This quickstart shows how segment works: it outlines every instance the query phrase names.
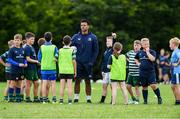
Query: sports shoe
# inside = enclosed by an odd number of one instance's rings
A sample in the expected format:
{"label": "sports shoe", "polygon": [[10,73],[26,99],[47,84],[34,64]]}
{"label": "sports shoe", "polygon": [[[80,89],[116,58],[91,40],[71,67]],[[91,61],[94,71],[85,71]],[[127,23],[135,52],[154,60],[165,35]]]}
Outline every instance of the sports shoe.
{"label": "sports shoe", "polygon": [[158,104],[162,104],[162,98],[158,98]]}
{"label": "sports shoe", "polygon": [[32,102],[37,103],[41,102],[40,99],[36,98],[37,99],[33,99],[35,100]]}
{"label": "sports shoe", "polygon": [[62,104],[63,104],[63,99],[60,99],[59,103]]}
{"label": "sports shoe", "polygon": [[27,99],[25,100],[27,103],[31,103],[33,101],[29,98],[25,98]]}
{"label": "sports shoe", "polygon": [[54,105],[56,102],[56,98],[53,97],[52,102]]}
{"label": "sports shoe", "polygon": [[74,103],[78,103],[78,99],[74,99]]}
{"label": "sports shoe", "polygon": [[87,103],[92,103],[91,100],[87,100]]}
{"label": "sports shoe", "polygon": [[72,104],[72,100],[68,100],[68,104]]}
{"label": "sports shoe", "polygon": [[143,105],[144,104],[148,104],[147,101],[144,101]]}

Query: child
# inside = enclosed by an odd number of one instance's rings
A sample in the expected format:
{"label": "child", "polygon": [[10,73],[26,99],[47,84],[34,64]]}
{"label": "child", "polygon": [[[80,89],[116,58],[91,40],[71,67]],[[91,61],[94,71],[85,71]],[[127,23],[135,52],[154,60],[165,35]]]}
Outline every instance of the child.
{"label": "child", "polygon": [[169,42],[171,50],[173,50],[173,52],[171,56],[171,61],[173,68],[173,72],[172,72],[173,74],[173,78],[172,76],[171,82],[172,86],[171,86],[173,93],[175,97],[175,105],[180,105],[180,88],[178,84],[180,84],[180,49],[178,48],[180,43],[180,39],[176,37],[171,39],[170,40]]}
{"label": "child", "polygon": [[170,63],[169,59],[170,55],[168,51],[166,51],[164,57],[164,61],[162,65],[163,65],[162,68],[162,77],[164,84],[167,84],[169,81],[170,65]]}
{"label": "child", "polygon": [[123,94],[124,100],[124,104],[128,105],[128,96],[126,87],[125,83],[126,73],[126,59],[125,55],[121,54],[122,48],[123,47],[121,43],[117,42],[116,42],[113,47],[113,56],[112,54],[109,58],[108,65],[109,70],[110,68],[110,76],[112,88],[112,104],[113,106],[116,102],[117,90],[117,85],[119,84],[121,88]]}
{"label": "child", "polygon": [[21,102],[20,91],[21,91],[20,87],[21,88],[22,79],[24,78],[24,68],[27,67],[27,61],[25,59],[24,49],[22,48],[21,47],[22,39],[22,35],[20,34],[16,34],[14,37],[14,47],[9,50],[8,59],[8,61],[11,65],[11,71],[10,76],[11,74],[11,79],[9,88],[8,93],[8,100],[9,102],[13,102],[13,98],[14,88],[15,90],[16,96],[15,98],[16,102]]}
{"label": "child", "polygon": [[107,67],[109,57],[111,56],[113,51],[112,47],[113,43],[113,38],[112,36],[108,36],[107,38],[106,36],[106,46],[107,48],[105,52],[104,51],[103,59],[101,67],[102,75],[103,78],[102,95],[100,102],[100,103],[104,103],[105,101],[105,100],[107,93],[107,88],[109,83],[110,85],[110,78],[109,73],[110,71]]}
{"label": "child", "polygon": [[47,101],[48,103],[48,98],[46,94],[47,94],[47,88],[48,82],[51,82],[52,86],[52,93],[53,97],[52,99],[52,103],[56,103],[56,71],[57,73],[56,68],[56,64],[58,56],[58,50],[56,46],[51,43],[52,39],[52,33],[50,32],[46,32],[44,35],[45,40],[46,40],[45,44],[40,47],[38,54],[38,59],[40,63],[41,61],[41,77],[43,84],[42,83],[43,92],[42,90],[43,101],[44,105]]}
{"label": "child", "polygon": [[32,102],[30,98],[30,92],[31,86],[31,82],[33,82],[34,87],[33,91],[34,95],[34,102],[39,102],[38,95],[38,79],[37,68],[37,64],[39,64],[39,62],[38,62],[35,50],[32,45],[34,44],[35,39],[35,35],[33,33],[29,32],[28,31],[25,35],[26,41],[26,45],[24,49],[25,49],[26,61],[27,59],[28,64],[27,68],[25,70],[26,86],[26,102]]}
{"label": "child", "polygon": [[157,59],[158,66],[158,70],[159,76],[158,75],[159,81],[160,82],[161,82],[163,78],[162,70],[164,61],[165,59],[165,51],[166,50],[162,49],[161,48],[160,53],[159,59]]}
{"label": "child", "polygon": [[152,88],[158,99],[158,104],[162,104],[162,99],[160,93],[160,91],[157,85],[156,84],[156,80],[155,67],[154,65],[156,57],[156,53],[155,51],[150,49],[150,45],[149,40],[148,38],[142,38],[141,40],[142,50],[141,50],[136,54],[135,58],[136,64],[140,66],[140,80],[142,87],[142,91],[144,102],[144,104],[147,104],[148,102],[147,98],[148,96],[148,86],[150,85],[151,89]]}
{"label": "child", "polygon": [[[38,41],[38,46],[41,47],[44,43],[45,45],[45,39],[44,38],[40,38]],[[40,85],[40,99],[39,97],[41,103],[42,101],[43,103],[42,90],[42,82],[44,81],[41,80]],[[41,79],[40,73],[40,68],[38,64],[38,77]],[[46,93],[47,91],[46,97],[48,97],[49,89],[48,87],[46,90]],[[49,98],[48,101],[49,103]],[[48,84],[48,86],[49,86],[49,85]]]}
{"label": "child", "polygon": [[[5,65],[5,77],[7,81],[7,85],[4,91],[4,100],[6,100],[7,102],[8,98],[8,90],[11,78],[10,80],[10,73],[11,69],[10,68],[10,64],[8,62],[8,56],[9,50],[7,51],[3,54],[0,56],[0,62],[4,67]],[[14,43],[13,45],[13,40],[12,40],[8,41],[8,43],[9,49],[13,47]]]}
{"label": "child", "polygon": [[[140,40],[135,40],[134,43],[133,48],[134,46],[134,50],[131,50],[126,54],[129,66],[128,67],[129,71],[127,81],[127,87],[128,91],[131,96],[132,100],[134,103],[138,103],[139,101],[140,94],[139,87],[140,83],[139,76],[139,67],[136,63],[135,61],[135,57],[136,53],[140,50],[141,46],[141,44]],[[134,95],[132,90],[132,86],[135,87],[136,94],[136,98]]]}
{"label": "child", "polygon": [[64,103],[63,102],[64,92],[65,87],[65,83],[67,80],[68,94],[68,103],[71,104],[72,102],[72,80],[74,76],[75,78],[76,74],[76,59],[75,61],[76,56],[74,50],[70,47],[71,41],[71,37],[67,35],[65,37],[64,35],[63,41],[64,47],[60,49],[59,50],[59,54],[58,63],[59,67],[60,81],[60,104]]}

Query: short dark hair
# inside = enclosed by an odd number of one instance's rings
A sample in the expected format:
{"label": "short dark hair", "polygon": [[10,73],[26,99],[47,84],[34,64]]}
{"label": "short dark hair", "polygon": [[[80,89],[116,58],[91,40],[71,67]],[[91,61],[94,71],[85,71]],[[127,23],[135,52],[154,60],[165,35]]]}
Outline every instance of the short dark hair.
{"label": "short dark hair", "polygon": [[44,44],[45,43],[45,39],[44,38],[40,38],[38,41],[38,46],[40,46]]}
{"label": "short dark hair", "polygon": [[69,45],[71,41],[71,37],[68,35],[67,35],[63,37],[63,41],[64,45]]}
{"label": "short dark hair", "polygon": [[113,42],[113,36],[107,36],[106,39],[111,39]]}
{"label": "short dark hair", "polygon": [[32,37],[35,37],[35,34],[31,32],[26,32],[25,35],[25,39],[28,39]]}
{"label": "short dark hair", "polygon": [[44,37],[47,42],[51,41],[52,39],[52,33],[50,32],[45,32]]}
{"label": "short dark hair", "polygon": [[113,48],[114,50],[119,51],[123,49],[123,45],[119,42],[115,42]]}
{"label": "short dark hair", "polygon": [[80,23],[86,22],[89,26],[90,24],[89,20],[85,19],[81,19]]}

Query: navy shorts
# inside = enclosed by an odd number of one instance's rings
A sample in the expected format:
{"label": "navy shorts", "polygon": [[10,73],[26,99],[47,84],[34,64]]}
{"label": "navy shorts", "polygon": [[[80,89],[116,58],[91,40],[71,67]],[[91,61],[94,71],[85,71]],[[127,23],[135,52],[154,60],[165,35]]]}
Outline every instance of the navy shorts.
{"label": "navy shorts", "polygon": [[92,79],[92,70],[93,72],[92,67],[93,69],[92,65],[87,64],[83,63],[81,63],[77,62],[77,74],[76,78],[85,79]]}
{"label": "navy shorts", "polygon": [[140,71],[140,82],[143,87],[146,87],[150,85],[151,84],[156,84],[156,75],[154,71],[146,72],[144,72]]}
{"label": "navy shorts", "polygon": [[171,81],[171,84],[180,84],[180,73],[175,73],[177,74],[173,74]]}
{"label": "navy shorts", "polygon": [[10,79],[13,80],[24,80],[24,74],[18,73],[10,73]]}
{"label": "navy shorts", "polygon": [[163,68],[162,70],[162,74],[163,76],[167,74],[169,74],[169,69],[167,69]]}
{"label": "navy shorts", "polygon": [[57,77],[56,74],[41,74],[41,79],[44,80],[56,80]]}

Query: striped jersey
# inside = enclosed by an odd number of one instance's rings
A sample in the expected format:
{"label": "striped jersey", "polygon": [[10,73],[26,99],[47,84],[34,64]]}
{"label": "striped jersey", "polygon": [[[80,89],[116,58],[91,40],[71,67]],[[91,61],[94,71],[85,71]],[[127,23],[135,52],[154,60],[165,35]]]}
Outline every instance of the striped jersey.
{"label": "striped jersey", "polygon": [[130,50],[130,51],[126,53],[127,59],[128,57],[129,61],[128,65],[129,63],[128,67],[129,71],[129,75],[134,76],[139,76],[139,67],[135,62],[135,56],[137,52],[133,51],[135,50]]}

